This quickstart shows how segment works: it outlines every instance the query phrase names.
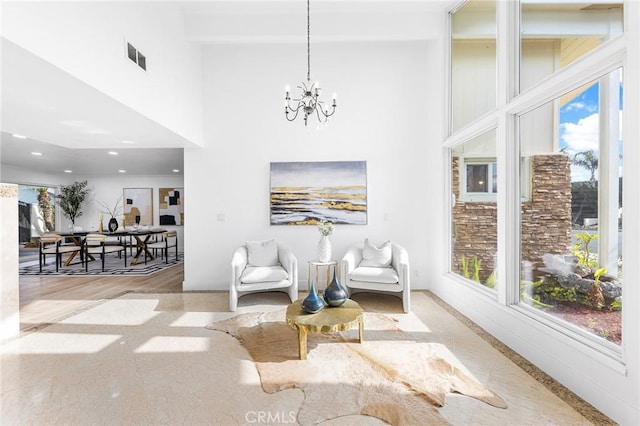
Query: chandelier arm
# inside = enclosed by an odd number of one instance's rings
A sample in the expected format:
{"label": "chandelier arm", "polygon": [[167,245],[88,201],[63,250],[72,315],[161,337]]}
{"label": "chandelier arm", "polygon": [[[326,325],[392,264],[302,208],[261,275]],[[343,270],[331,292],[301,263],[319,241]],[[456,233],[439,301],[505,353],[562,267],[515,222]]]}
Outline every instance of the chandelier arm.
{"label": "chandelier arm", "polygon": [[334,114],[336,110],[336,106],[334,105],[332,105],[332,109],[330,113],[329,113],[327,109],[327,111],[323,111],[323,114],[326,116],[324,117],[329,117],[333,115]]}
{"label": "chandelier arm", "polygon": [[[316,107],[315,109],[319,122],[326,122],[327,120],[325,115],[324,112],[321,107],[319,108]],[[323,121],[323,117],[324,115],[324,119]]]}
{"label": "chandelier arm", "polygon": [[299,101],[297,101],[297,107],[295,108],[291,107],[291,105],[292,104],[288,103],[287,108],[292,112],[296,112],[296,113],[303,107],[303,103]]}
{"label": "chandelier arm", "polygon": [[285,117],[288,121],[293,121],[297,118],[300,108],[299,106],[296,110],[290,110],[295,113],[292,118],[289,118],[289,113],[288,115],[286,112]]}

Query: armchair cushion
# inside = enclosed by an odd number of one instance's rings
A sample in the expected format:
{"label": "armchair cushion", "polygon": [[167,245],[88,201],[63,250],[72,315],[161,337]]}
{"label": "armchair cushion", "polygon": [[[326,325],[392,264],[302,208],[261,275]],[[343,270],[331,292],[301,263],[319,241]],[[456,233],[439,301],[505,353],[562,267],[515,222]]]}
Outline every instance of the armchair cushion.
{"label": "armchair cushion", "polygon": [[384,284],[395,284],[399,282],[399,277],[397,273],[393,268],[367,267],[360,266],[354,269],[350,274],[350,278],[352,281],[377,283]]}
{"label": "armchair cushion", "polygon": [[365,239],[363,250],[363,259],[360,263],[360,266],[365,267],[388,267],[391,265],[392,257],[391,241],[384,242],[380,247],[377,247],[367,239]]}
{"label": "armchair cushion", "polygon": [[279,282],[288,278],[287,272],[280,266],[267,266],[259,267],[247,266],[240,278],[241,283],[245,284],[261,282]]}
{"label": "armchair cushion", "polygon": [[262,267],[279,265],[278,256],[278,247],[275,240],[258,241],[247,241],[246,245],[248,253],[248,261],[249,265]]}

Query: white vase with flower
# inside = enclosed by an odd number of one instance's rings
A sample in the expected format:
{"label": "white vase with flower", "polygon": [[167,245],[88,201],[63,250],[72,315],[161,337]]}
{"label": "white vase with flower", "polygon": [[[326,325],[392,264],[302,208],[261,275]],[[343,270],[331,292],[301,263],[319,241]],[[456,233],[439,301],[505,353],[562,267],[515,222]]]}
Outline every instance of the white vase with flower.
{"label": "white vase with flower", "polygon": [[324,220],[318,223],[318,229],[321,234],[321,238],[318,244],[318,254],[317,254],[319,262],[330,262],[332,255],[332,251],[331,242],[328,237],[333,233],[334,229],[333,223]]}

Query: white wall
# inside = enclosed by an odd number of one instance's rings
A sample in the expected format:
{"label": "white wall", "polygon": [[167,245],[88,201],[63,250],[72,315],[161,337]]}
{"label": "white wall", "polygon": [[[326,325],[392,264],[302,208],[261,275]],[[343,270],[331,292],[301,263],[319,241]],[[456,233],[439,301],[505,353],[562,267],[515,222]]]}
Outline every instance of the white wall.
{"label": "white wall", "polygon": [[320,234],[314,226],[269,226],[269,175],[270,161],[293,161],[363,160],[367,162],[368,184],[368,225],[339,225],[331,238],[335,258],[341,258],[348,246],[369,237],[377,243],[389,239],[404,245],[410,253],[414,288],[426,288],[430,257],[434,248],[428,237],[434,224],[430,218],[440,190],[431,179],[440,159],[442,104],[440,79],[442,56],[435,43],[411,42],[407,43],[343,43],[312,46],[312,79],[319,79],[327,97],[338,92],[338,110],[327,128],[317,131],[311,126],[306,130],[301,118],[294,122],[286,122],[283,105],[285,84],[295,87],[306,75],[306,53],[304,45],[210,46],[204,49],[205,148],[185,150],[185,183],[189,196],[186,206],[185,290],[228,288],[230,258],[233,250],[247,240],[275,237],[291,246],[298,258],[301,288],[306,288],[307,261],[314,258]]}
{"label": "white wall", "polygon": [[[180,4],[165,2],[3,2],[2,35],[13,42],[56,66],[198,145],[202,142],[202,88],[200,46],[186,42],[183,27],[182,10]],[[143,71],[125,56],[126,39],[147,57],[147,72]]]}

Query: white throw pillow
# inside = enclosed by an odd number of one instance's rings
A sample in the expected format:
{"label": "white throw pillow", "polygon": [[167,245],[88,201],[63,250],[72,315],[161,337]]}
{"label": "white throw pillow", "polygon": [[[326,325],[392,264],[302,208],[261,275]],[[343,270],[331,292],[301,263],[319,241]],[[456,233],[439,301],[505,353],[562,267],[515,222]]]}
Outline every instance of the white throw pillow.
{"label": "white throw pillow", "polygon": [[247,241],[246,245],[248,253],[248,263],[252,266],[274,266],[279,265],[278,256],[278,250],[277,245],[274,239],[270,240],[262,241]]}
{"label": "white throw pillow", "polygon": [[367,239],[365,239],[363,251],[363,259],[359,266],[368,267],[389,267],[392,259],[392,250],[390,241],[385,242],[379,247],[377,247]]}

